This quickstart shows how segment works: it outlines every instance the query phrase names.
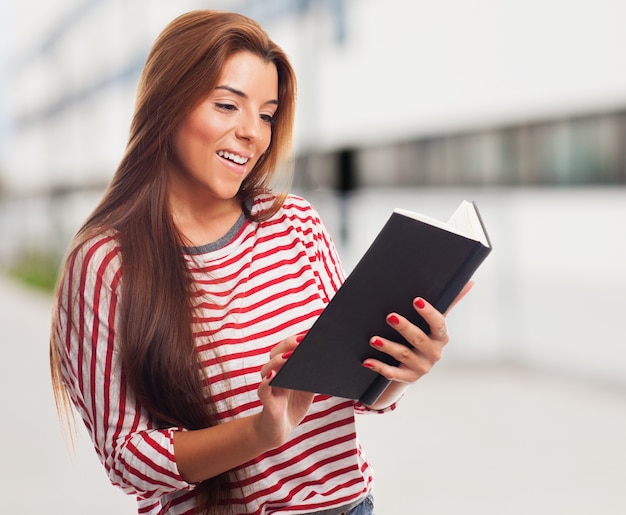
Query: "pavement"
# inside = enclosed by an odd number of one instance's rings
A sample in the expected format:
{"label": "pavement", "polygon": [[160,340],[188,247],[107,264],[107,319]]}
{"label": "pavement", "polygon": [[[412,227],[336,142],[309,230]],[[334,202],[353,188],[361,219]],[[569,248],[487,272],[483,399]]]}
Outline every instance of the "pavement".
{"label": "pavement", "polygon": [[[365,451],[373,463],[377,479],[374,491],[377,515],[516,515],[520,514],[626,515],[626,392],[623,387],[555,372],[507,364],[472,365],[460,363],[447,364],[445,360],[408,392],[395,412],[382,416],[372,415],[358,418],[359,431]],[[62,513],[66,515],[135,514],[135,502],[110,485],[81,425],[73,452],[62,434],[56,414],[49,377],[48,340],[51,297],[23,288],[0,276],[0,400],[2,408],[0,448],[3,476],[0,486],[1,514]]]}

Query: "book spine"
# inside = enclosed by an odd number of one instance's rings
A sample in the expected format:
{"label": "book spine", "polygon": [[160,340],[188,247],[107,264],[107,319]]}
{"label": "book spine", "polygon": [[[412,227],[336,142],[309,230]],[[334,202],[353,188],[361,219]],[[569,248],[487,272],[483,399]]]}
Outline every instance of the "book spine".
{"label": "book spine", "polygon": [[379,374],[369,387],[364,392],[359,399],[359,401],[366,405],[373,405],[391,382],[390,380]]}
{"label": "book spine", "polygon": [[489,253],[491,249],[477,242],[475,249],[468,256],[464,264],[452,278],[442,291],[441,295],[437,298],[433,304],[437,309],[443,313],[447,310],[476,271]]}

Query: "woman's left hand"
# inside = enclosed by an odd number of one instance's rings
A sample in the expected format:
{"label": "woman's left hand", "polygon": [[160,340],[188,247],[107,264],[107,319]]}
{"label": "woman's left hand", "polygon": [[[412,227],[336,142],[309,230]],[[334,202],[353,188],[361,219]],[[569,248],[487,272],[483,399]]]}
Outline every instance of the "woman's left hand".
{"label": "woman's left hand", "polygon": [[389,355],[400,363],[396,366],[386,364],[382,361],[370,358],[364,361],[363,365],[379,373],[388,379],[398,382],[410,384],[416,381],[431,370],[441,357],[443,350],[449,339],[446,323],[446,316],[452,307],[466,295],[473,285],[470,281],[445,313],[440,313],[430,303],[419,297],[415,299],[413,305],[416,310],[429,326],[430,330],[428,334],[398,313],[392,313],[387,316],[387,323],[401,334],[409,343],[411,347],[377,336],[372,337],[369,344],[376,349]]}

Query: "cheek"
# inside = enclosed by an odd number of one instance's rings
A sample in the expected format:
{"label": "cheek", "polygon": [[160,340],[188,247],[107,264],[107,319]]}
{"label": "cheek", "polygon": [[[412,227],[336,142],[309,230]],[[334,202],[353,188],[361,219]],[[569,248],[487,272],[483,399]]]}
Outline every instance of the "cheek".
{"label": "cheek", "polygon": [[206,123],[196,120],[189,120],[177,131],[173,139],[173,150],[175,155],[180,162],[201,155],[206,158],[206,152],[211,149],[217,138],[217,134],[213,127]]}
{"label": "cheek", "polygon": [[192,118],[182,127],[181,136],[183,138],[187,141],[197,145],[203,145],[205,146],[212,143],[216,140],[218,135],[217,132],[216,127],[213,127],[210,121],[204,120],[200,118]]}

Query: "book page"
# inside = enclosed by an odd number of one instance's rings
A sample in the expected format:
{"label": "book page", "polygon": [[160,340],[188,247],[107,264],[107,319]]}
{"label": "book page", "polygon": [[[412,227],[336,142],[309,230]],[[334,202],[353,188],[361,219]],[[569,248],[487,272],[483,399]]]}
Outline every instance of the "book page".
{"label": "book page", "polygon": [[457,228],[461,234],[465,235],[470,238],[479,241],[487,247],[490,247],[488,239],[484,232],[482,224],[476,211],[472,203],[464,200],[453,214],[448,221],[447,225]]}
{"label": "book page", "polygon": [[403,209],[394,209],[394,212],[423,222],[428,224],[460,235],[480,242],[487,247],[490,247],[488,240],[483,230],[482,225],[472,203],[464,200],[450,218],[447,223],[440,221],[422,214]]}

